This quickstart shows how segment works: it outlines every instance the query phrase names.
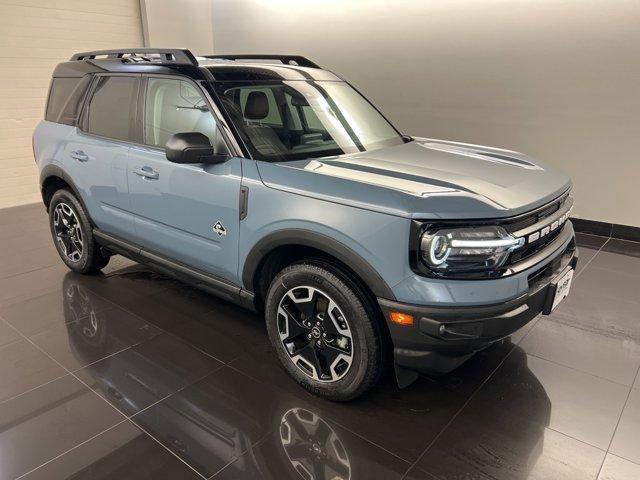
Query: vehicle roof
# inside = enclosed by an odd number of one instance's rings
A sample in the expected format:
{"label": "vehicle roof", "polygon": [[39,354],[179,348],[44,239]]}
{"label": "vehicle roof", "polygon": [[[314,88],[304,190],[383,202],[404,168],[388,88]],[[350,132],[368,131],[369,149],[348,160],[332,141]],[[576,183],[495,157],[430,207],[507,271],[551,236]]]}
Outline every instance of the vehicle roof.
{"label": "vehicle roof", "polygon": [[186,75],[199,80],[232,81],[262,81],[307,80],[341,81],[341,78],[331,72],[322,69],[316,64],[305,57],[293,55],[265,54],[215,55],[196,57],[187,49],[169,49],[137,48],[86,52],[74,54],[68,62],[59,63],[53,74],[54,77],[79,77],[89,73],[157,73]]}

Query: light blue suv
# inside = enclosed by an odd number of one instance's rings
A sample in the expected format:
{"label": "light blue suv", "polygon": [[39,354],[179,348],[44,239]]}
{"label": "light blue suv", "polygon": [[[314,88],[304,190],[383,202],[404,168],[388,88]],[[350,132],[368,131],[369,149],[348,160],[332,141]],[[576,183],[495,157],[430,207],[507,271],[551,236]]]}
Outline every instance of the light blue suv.
{"label": "light blue suv", "polygon": [[449,372],[479,350],[513,333],[540,313],[549,314],[568,293],[577,260],[573,227],[568,219],[572,207],[571,182],[566,174],[514,151],[402,135],[365,98],[340,77],[299,56],[249,55],[195,57],[187,50],[134,49],[80,53],[55,68],[44,121],[37,126],[33,140],[44,202],[49,212],[52,236],[62,259],[74,272],[98,272],[117,252],[234,302],[264,313],[270,339],[287,372],[306,389],[331,400],[349,400],[365,392],[377,381],[385,365],[393,365],[400,387],[410,384],[420,371],[432,374]]}

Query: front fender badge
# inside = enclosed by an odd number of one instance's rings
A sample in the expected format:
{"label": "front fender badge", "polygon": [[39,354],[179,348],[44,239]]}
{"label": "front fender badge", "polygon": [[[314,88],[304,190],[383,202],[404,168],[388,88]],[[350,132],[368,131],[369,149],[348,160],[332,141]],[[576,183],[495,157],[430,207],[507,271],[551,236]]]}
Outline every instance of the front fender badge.
{"label": "front fender badge", "polygon": [[221,236],[226,236],[227,232],[226,228],[223,225],[220,221],[218,221],[213,225],[212,230],[213,232],[218,234],[221,238]]}

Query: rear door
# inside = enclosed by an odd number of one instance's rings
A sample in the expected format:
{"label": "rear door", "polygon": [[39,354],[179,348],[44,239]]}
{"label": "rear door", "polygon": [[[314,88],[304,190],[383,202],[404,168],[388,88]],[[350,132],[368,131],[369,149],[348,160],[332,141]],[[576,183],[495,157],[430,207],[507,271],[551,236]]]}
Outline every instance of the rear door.
{"label": "rear door", "polygon": [[241,158],[232,158],[222,164],[208,165],[201,164],[183,165],[169,162],[165,156],[164,145],[173,133],[198,132],[207,135],[213,144],[223,149],[214,117],[199,87],[189,79],[180,77],[150,76],[143,80],[142,86],[144,94],[141,107],[143,124],[143,145],[134,145],[130,150],[128,178],[138,243],[149,250],[233,282],[237,282],[239,211],[239,200],[241,177]]}
{"label": "rear door", "polygon": [[79,190],[85,204],[93,221],[99,228],[127,239],[133,239],[134,225],[130,204],[127,173],[129,145],[136,137],[137,100],[140,80],[140,75],[97,75],[91,87],[78,128],[72,130],[61,154],[64,159],[65,169]]}

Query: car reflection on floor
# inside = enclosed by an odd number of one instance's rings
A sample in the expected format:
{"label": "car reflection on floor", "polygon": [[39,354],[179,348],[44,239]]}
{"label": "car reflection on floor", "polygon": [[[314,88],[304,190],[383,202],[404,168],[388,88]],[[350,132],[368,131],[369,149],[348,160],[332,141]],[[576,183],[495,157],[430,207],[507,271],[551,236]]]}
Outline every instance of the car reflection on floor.
{"label": "car reflection on floor", "polygon": [[[104,307],[105,301],[117,304],[118,298],[100,290],[100,278],[82,277],[70,273],[65,276],[63,288],[65,320],[73,353],[85,367],[83,381],[165,446],[202,474],[209,476],[219,472],[222,478],[299,478],[311,480],[345,480],[371,477],[375,459],[364,458],[351,435],[339,430],[324,412],[351,407],[335,404],[311,403],[291,395],[266,395],[248,399],[241,389],[229,382],[242,383],[242,377],[231,381],[217,379],[215,371],[195,387],[184,384],[191,372],[174,364],[155,350],[151,355],[143,348],[129,348],[112,355],[126,329],[116,317],[122,311]],[[543,449],[545,427],[549,422],[551,406],[543,387],[527,367],[526,354],[515,346],[508,359],[516,364],[514,376],[498,380],[505,383],[504,395],[499,400],[480,394],[471,398],[469,405],[476,408],[466,408],[436,440],[420,462],[439,462],[443,477],[452,478],[464,471],[480,471],[492,477],[523,479],[529,478]],[[90,363],[96,358],[103,358],[100,362]],[[161,348],[174,348],[172,343]],[[109,457],[119,456],[116,450]]]}

